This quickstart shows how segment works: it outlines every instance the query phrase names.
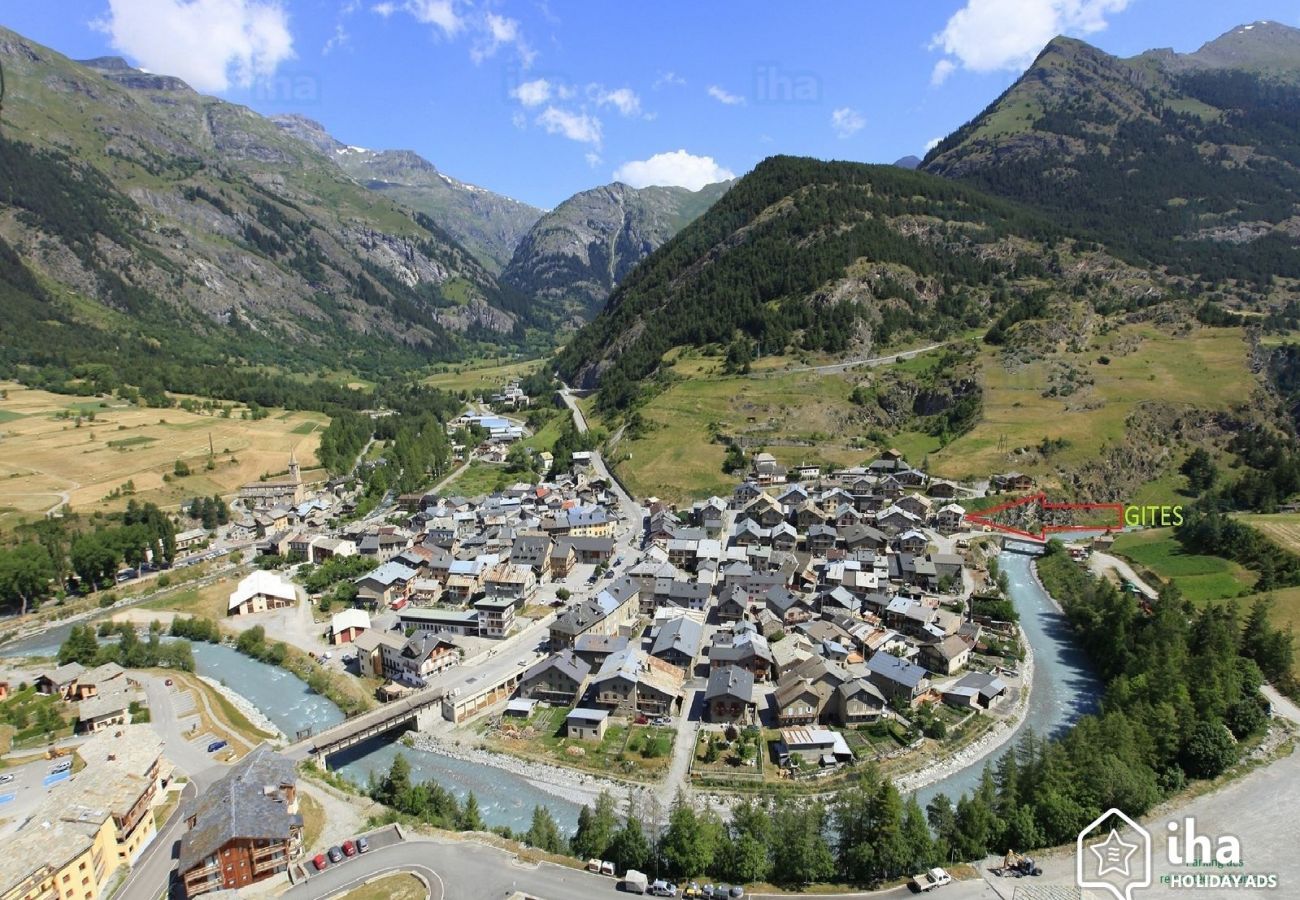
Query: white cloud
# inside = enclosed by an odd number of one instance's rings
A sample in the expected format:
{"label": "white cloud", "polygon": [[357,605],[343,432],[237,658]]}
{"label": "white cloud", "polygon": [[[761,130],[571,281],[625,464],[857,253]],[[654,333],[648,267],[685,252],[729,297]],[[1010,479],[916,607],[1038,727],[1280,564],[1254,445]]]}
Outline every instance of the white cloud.
{"label": "white cloud", "polygon": [[340,49],[348,45],[350,41],[350,36],[348,32],[341,23],[336,23],[334,34],[326,41],[322,48],[322,55],[328,55],[335,50]]}
{"label": "white cloud", "polygon": [[449,37],[453,37],[465,27],[465,21],[456,8],[453,0],[406,0],[402,7],[420,23],[433,25]]}
{"label": "white cloud", "polygon": [[483,19],[481,33],[471,50],[471,57],[477,64],[493,56],[501,47],[514,47],[523,68],[530,68],[537,55],[524,37],[518,20],[490,12]]}
{"label": "white cloud", "polygon": [[598,153],[589,151],[585,155],[585,159],[590,168],[594,168],[600,165],[603,160],[601,156]]}
{"label": "white cloud", "polygon": [[831,116],[831,127],[839,138],[844,139],[849,137],[861,130],[866,124],[866,120],[860,112],[848,107],[834,109]]}
{"label": "white cloud", "polygon": [[536,119],[536,123],[549,133],[562,135],[570,140],[582,143],[589,143],[599,147],[602,139],[602,128],[600,120],[584,112],[574,112],[549,105]]}
{"label": "white cloud", "polygon": [[224,91],[233,86],[249,87],[255,80],[272,76],[280,64],[294,57],[293,42],[286,11],[278,0],[109,0],[109,14],[96,25],[108,34],[113,47],[151,70],[180,77],[200,91]]}
{"label": "white cloud", "polygon": [[522,83],[510,91],[510,95],[526,107],[533,107],[541,105],[549,101],[557,93],[554,85],[546,79],[541,78]]}
{"label": "white cloud", "polygon": [[930,49],[940,49],[947,58],[936,65],[931,77],[932,84],[940,84],[959,66],[973,72],[988,72],[1000,70],[1019,70],[1025,68],[1049,40],[1060,33],[1091,34],[1106,28],[1108,16],[1122,12],[1130,0],[967,0],[966,4],[949,18],[943,30],[932,38]]}
{"label": "white cloud", "polygon": [[717,85],[710,85],[707,90],[707,94],[714,99],[726,105],[742,105],[746,102],[743,97],[731,93]]}
{"label": "white cloud", "polygon": [[939,137],[935,137],[926,142],[924,146],[924,151],[927,153],[939,144],[943,138]]}
{"label": "white cloud", "polygon": [[679,87],[687,85],[686,79],[675,72],[671,71],[667,71],[660,74],[652,85],[652,89],[657,90],[667,87]]}
{"label": "white cloud", "polygon": [[529,69],[537,55],[525,37],[519,20],[493,12],[479,13],[469,0],[383,0],[370,6],[372,13],[388,18],[400,12],[408,14],[419,23],[432,26],[446,38],[454,38],[465,32],[473,36],[469,53],[475,63],[480,63],[494,56],[505,46],[515,50],[522,68]]}
{"label": "white cloud", "polygon": [[681,186],[695,191],[709,184],[734,178],[734,173],[718,164],[712,157],[693,155],[683,150],[656,154],[645,160],[627,162],[614,171],[612,178],[638,188],[653,185]]}
{"label": "white cloud", "polygon": [[626,87],[610,90],[598,84],[592,84],[587,86],[587,95],[598,106],[613,106],[624,116],[630,117],[639,115],[641,111],[640,98],[632,89]]}

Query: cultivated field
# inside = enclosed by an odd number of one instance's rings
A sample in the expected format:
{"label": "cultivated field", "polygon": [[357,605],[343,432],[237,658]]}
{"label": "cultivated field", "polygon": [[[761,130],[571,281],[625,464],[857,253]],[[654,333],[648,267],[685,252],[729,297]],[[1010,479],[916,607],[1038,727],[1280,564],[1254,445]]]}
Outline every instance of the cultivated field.
{"label": "cultivated field", "polygon": [[[982,476],[1014,465],[1009,450],[1036,445],[1044,438],[1064,438],[1070,445],[1052,457],[1049,468],[1072,465],[1095,457],[1101,447],[1124,437],[1126,417],[1143,401],[1152,400],[1218,410],[1247,400],[1255,382],[1249,370],[1244,332],[1238,328],[1200,328],[1185,336],[1175,337],[1145,326],[1125,326],[1105,335],[1088,353],[1067,353],[1032,363],[1014,372],[1008,371],[991,348],[983,353],[984,415],[975,428],[929,458],[934,473],[953,477]],[[1054,364],[1067,363],[1095,382],[1066,397],[1044,397]],[[1014,461],[1015,467],[1035,474],[1033,465]]]}
{"label": "cultivated field", "polygon": [[[0,382],[8,397],[0,400],[0,526],[9,526],[67,504],[81,512],[118,509],[126,505],[127,496],[108,497],[131,480],[137,499],[171,507],[194,495],[231,494],[243,483],[286,470],[289,452],[295,452],[307,479],[327,417],[320,413],[271,410],[269,417],[257,421],[240,419],[237,409],[230,418],[192,413],[179,409],[140,408],[113,399],[73,398]],[[184,461],[194,473],[181,479],[171,476],[176,461]],[[214,468],[208,472],[209,440],[215,453]]]}
{"label": "cultivated field", "polygon": [[1238,516],[1242,521],[1256,528],[1280,546],[1296,553],[1300,553],[1300,513],[1283,513],[1281,514],[1255,514]]}
{"label": "cultivated field", "polygon": [[1235,597],[1249,592],[1256,576],[1236,563],[1216,556],[1187,554],[1173,537],[1169,529],[1150,529],[1122,534],[1115,539],[1114,552],[1166,580],[1172,580],[1187,599],[1196,602],[1211,601]]}

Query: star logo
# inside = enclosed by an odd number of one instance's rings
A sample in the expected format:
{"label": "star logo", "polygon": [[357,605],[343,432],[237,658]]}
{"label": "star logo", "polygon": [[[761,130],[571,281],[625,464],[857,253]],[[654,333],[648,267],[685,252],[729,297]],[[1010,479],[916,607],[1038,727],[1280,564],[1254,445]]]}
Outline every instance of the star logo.
{"label": "star logo", "polygon": [[1115,830],[1111,829],[1106,839],[1090,845],[1089,849],[1098,859],[1097,877],[1103,877],[1109,873],[1114,872],[1125,878],[1131,877],[1130,866],[1130,859],[1139,848],[1137,844],[1125,842]]}
{"label": "star logo", "polygon": [[1117,808],[1111,808],[1100,815],[1084,828],[1076,838],[1076,884],[1081,888],[1092,888],[1105,893],[1116,900],[1134,900],[1134,892],[1152,885],[1152,842],[1150,833],[1137,822]]}

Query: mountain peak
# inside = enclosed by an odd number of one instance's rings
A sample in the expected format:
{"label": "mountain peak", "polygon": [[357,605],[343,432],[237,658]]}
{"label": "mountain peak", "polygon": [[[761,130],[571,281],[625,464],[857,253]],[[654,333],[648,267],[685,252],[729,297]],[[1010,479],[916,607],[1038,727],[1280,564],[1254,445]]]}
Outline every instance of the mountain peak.
{"label": "mountain peak", "polygon": [[1300,70],[1300,29],[1267,20],[1237,26],[1184,57],[1197,65],[1215,68],[1294,71]]}

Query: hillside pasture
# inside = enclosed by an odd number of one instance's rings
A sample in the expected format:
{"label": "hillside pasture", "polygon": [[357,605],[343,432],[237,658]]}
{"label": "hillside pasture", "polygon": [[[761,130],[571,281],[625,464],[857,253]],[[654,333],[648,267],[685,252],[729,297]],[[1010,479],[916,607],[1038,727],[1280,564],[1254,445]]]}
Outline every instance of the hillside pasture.
{"label": "hillside pasture", "polygon": [[1114,545],[1114,552],[1165,580],[1174,582],[1186,598],[1194,602],[1202,602],[1233,598],[1249,592],[1255,581],[1255,576],[1237,563],[1215,556],[1186,553],[1168,529],[1150,529],[1118,535]]}
{"label": "hillside pasture", "polygon": [[[1124,438],[1127,418],[1143,401],[1157,401],[1206,409],[1225,409],[1248,398],[1254,386],[1244,332],[1242,328],[1198,328],[1185,335],[1173,336],[1147,326],[1123,326],[1098,338],[1088,352],[1064,352],[1009,370],[995,348],[984,348],[981,359],[984,389],[984,412],[976,427],[930,457],[932,473],[954,478],[981,477],[1013,467],[1038,476],[1094,458],[1106,445]],[[1067,396],[1045,396],[1052,379],[1053,366],[1072,366],[1081,381],[1092,380]],[[1016,458],[1014,450],[1038,445],[1043,438],[1064,439],[1069,445],[1044,462]]]}
{"label": "hillside pasture", "polygon": [[1251,514],[1238,516],[1241,520],[1257,529],[1278,545],[1294,553],[1300,554],[1300,513],[1281,513],[1279,514]]}
{"label": "hillside pasture", "polygon": [[[231,494],[243,483],[286,470],[290,451],[295,453],[308,479],[327,417],[319,413],[274,411],[262,420],[241,419],[237,409],[230,419],[172,409],[141,408],[113,399],[73,398],[5,383],[6,398],[0,402],[0,442],[0,525],[10,526],[67,503],[80,512],[121,509],[130,498],[110,495],[131,480],[137,499],[171,507],[194,495]],[[172,475],[177,460],[183,461],[193,474],[178,479]],[[214,468],[208,472],[209,442],[215,451]],[[84,417],[78,427],[75,417],[79,412]]]}

